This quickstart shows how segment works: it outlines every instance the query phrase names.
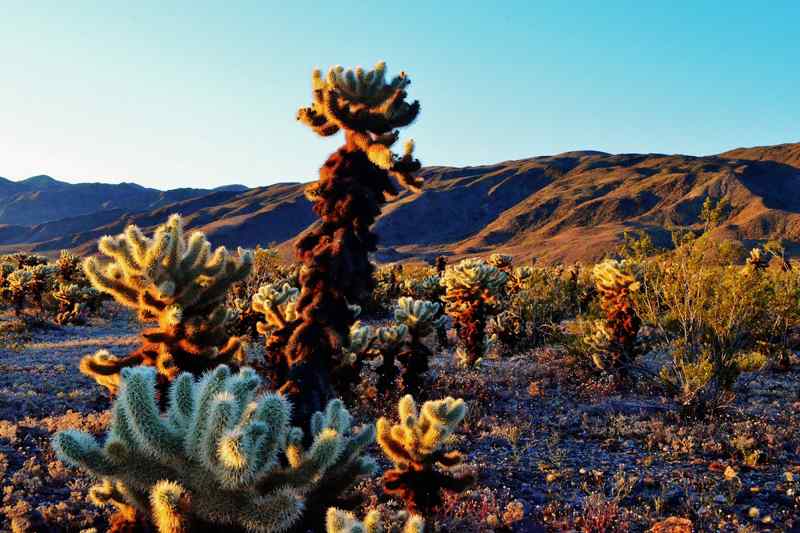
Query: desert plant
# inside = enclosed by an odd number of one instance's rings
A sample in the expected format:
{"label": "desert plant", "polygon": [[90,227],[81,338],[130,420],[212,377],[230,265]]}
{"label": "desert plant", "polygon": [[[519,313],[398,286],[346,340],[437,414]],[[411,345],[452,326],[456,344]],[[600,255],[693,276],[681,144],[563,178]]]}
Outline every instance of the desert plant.
{"label": "desert plant", "polygon": [[60,325],[72,323],[77,324],[83,323],[85,319],[86,302],[85,304],[86,295],[85,290],[73,283],[68,283],[62,281],[56,290],[51,293],[53,298],[57,301],[59,307],[55,317],[55,322]]}
{"label": "desert plant", "polygon": [[468,366],[475,365],[487,353],[492,339],[487,339],[485,333],[486,324],[489,316],[496,313],[498,309],[498,299],[501,295],[507,279],[507,274],[479,259],[465,259],[457,264],[448,267],[440,281],[445,288],[446,313],[455,320],[461,343],[457,351],[457,356],[462,363]]}
{"label": "desert plant", "polygon": [[[363,521],[358,520],[353,513],[334,508],[330,508],[327,512],[326,519],[326,533],[391,533],[394,529],[387,529],[381,520],[381,516],[379,511],[373,510],[368,513]],[[423,533],[424,529],[424,520],[420,517],[416,515],[410,515],[405,522],[400,533]],[[400,516],[399,519],[402,520],[406,517]]]}
{"label": "desert plant", "polygon": [[624,264],[613,260],[607,260],[594,266],[593,272],[597,290],[600,296],[600,306],[605,315],[604,319],[595,321],[593,334],[584,339],[592,351],[592,360],[598,369],[608,371],[623,379],[627,376],[639,352],[637,339],[641,321],[633,308],[631,294],[639,290],[641,283],[627,271]]}
{"label": "desert plant", "polygon": [[322,521],[326,507],[358,476],[374,472],[375,463],[361,453],[376,435],[372,425],[351,433],[351,417],[338,399],[330,402],[324,412],[317,412],[311,419],[312,444],[307,450],[302,447],[303,431],[290,425],[291,404],[281,396],[271,393],[256,395],[262,381],[252,369],[244,368],[234,374],[223,364],[196,381],[194,376],[184,372],[173,381],[168,390],[169,408],[163,415],[158,406],[155,369],[144,367],[123,369],[121,388],[113,407],[111,427],[102,446],[92,435],[68,429],[53,436],[53,446],[61,461],[85,470],[103,481],[92,493],[96,503],[112,503],[122,511],[115,522],[127,522],[136,511],[150,517],[160,532],[218,531],[223,527],[229,530],[279,532],[301,523],[304,510],[308,519]]}
{"label": "desert plant", "polygon": [[441,317],[445,317],[445,306],[442,298],[446,292],[441,284],[441,278],[439,273],[412,280],[406,280],[405,287],[405,294],[417,300],[426,300],[440,305],[434,318],[437,322],[436,328],[437,342],[439,348],[442,349],[449,347],[447,336],[447,320],[437,320]]}
{"label": "desert plant", "polygon": [[83,358],[80,366],[83,373],[107,385],[113,393],[121,368],[140,365],[156,366],[162,388],[183,370],[197,375],[220,364],[240,361],[244,353],[239,338],[229,336],[225,328],[230,312],[224,305],[225,294],[230,285],[244,278],[251,267],[251,255],[245,251],[235,258],[222,246],[213,252],[203,233],[195,232],[186,238],[180,215],[172,215],[166,223],[157,228],[152,238],[146,238],[138,227],[131,225],[118,237],[102,237],[98,249],[112,260],[103,265],[96,257],[89,257],[84,264],[86,275],[96,289],[110,294],[118,303],[138,311],[139,319],[156,322],[156,326],[142,330],[142,345],[125,357],[90,355]]}
{"label": "desert plant", "polygon": [[4,299],[14,310],[16,316],[21,316],[25,307],[29,284],[32,278],[31,269],[24,268],[11,271],[6,277],[7,286],[4,289]]}
{"label": "desert plant", "polygon": [[378,350],[381,356],[381,364],[377,367],[376,371],[378,375],[377,388],[384,392],[394,389],[396,378],[399,372],[395,364],[399,356],[405,345],[406,337],[408,333],[408,327],[404,324],[394,324],[378,328],[376,335]]}
{"label": "desert plant", "polygon": [[402,352],[397,355],[402,367],[402,379],[404,388],[407,393],[418,396],[422,391],[423,377],[429,368],[429,360],[433,353],[423,342],[426,337],[443,326],[446,319],[440,313],[442,306],[441,304],[423,300],[418,300],[408,297],[403,297],[398,300],[395,310],[395,320],[407,329],[409,339]]}
{"label": "desert plant", "polygon": [[[414,176],[421,164],[413,158],[413,142],[408,142],[401,157],[390,151],[398,139],[397,128],[409,125],[419,113],[419,102],[407,103],[405,91],[411,80],[403,73],[386,83],[385,64],[379,63],[374,70],[332,68],[325,78],[318,69],[312,73],[312,106],[299,110],[298,119],[321,136],[329,136],[343,130],[346,143],[329,158],[321,169],[319,180],[306,187],[306,194],[322,220],[296,242],[296,255],[303,265],[299,278],[301,291],[297,301],[298,319],[275,333],[287,379],[281,389],[294,399],[296,420],[304,420],[333,395],[331,368],[355,318],[347,304],[364,302],[373,288],[373,268],[368,255],[377,249],[377,235],[370,230],[387,198],[398,194],[392,176],[410,190],[418,190],[422,181]],[[351,386],[345,382],[339,389]]]}
{"label": "desert plant", "polygon": [[763,331],[768,317],[769,290],[763,274],[755,269],[742,270],[737,266],[719,266],[707,264],[706,257],[714,254],[716,245],[705,237],[684,239],[674,253],[660,260],[642,264],[642,284],[639,290],[631,294],[637,314],[650,326],[672,354],[672,362],[661,370],[662,380],[675,395],[687,415],[702,416],[715,410],[733,398],[733,386],[742,372],[753,370],[748,357],[742,357],[755,347],[757,337],[754,332]]}
{"label": "desert plant", "polygon": [[383,452],[394,464],[394,468],[385,472],[383,476],[384,490],[387,494],[399,496],[405,503],[408,510],[413,513],[420,511],[424,513],[441,504],[441,490],[459,493],[466,489],[475,479],[471,474],[458,467],[464,458],[457,450],[446,451],[445,444],[466,413],[466,407],[463,400],[448,397],[443,400],[425,402],[419,413],[412,395],[405,395],[398,404],[399,423],[393,424],[386,418],[379,418],[377,425],[377,440]]}
{"label": "desert plant", "polygon": [[82,276],[81,261],[79,257],[66,250],[62,250],[58,258],[55,263],[60,281],[67,283],[75,283]]}

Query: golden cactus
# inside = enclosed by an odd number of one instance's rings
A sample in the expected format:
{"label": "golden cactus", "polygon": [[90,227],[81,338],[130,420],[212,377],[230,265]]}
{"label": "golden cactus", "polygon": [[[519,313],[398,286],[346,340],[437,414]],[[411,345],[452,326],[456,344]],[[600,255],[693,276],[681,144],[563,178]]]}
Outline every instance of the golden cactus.
{"label": "golden cactus", "polygon": [[237,258],[221,246],[212,253],[210,244],[202,233],[194,232],[188,238],[184,234],[182,221],[179,215],[172,215],[165,224],[157,228],[152,238],[146,238],[138,227],[131,225],[119,236],[101,238],[98,249],[111,260],[105,263],[92,256],[84,262],[85,273],[95,288],[112,296],[118,303],[136,310],[142,320],[157,323],[154,327],[142,330],[142,347],[125,357],[118,358],[107,353],[85,357],[81,363],[81,371],[115,391],[118,377],[114,377],[122,368],[140,365],[157,367],[162,386],[183,370],[197,375],[220,364],[239,361],[244,354],[240,340],[227,334],[225,327],[230,312],[224,305],[227,288],[246,277],[251,267],[251,254],[242,251]]}
{"label": "golden cactus", "polygon": [[[394,529],[387,529],[382,522],[380,512],[376,510],[369,511],[362,523],[353,513],[333,508],[329,508],[326,515],[326,533],[391,533]],[[420,516],[414,515],[404,512],[398,513],[398,519],[405,522],[400,533],[424,533],[424,521]]]}
{"label": "golden cactus", "polygon": [[594,322],[593,333],[584,339],[593,351],[592,357],[595,364],[599,369],[616,372],[623,378],[638,353],[637,337],[641,322],[632,305],[631,294],[640,290],[640,283],[630,274],[624,271],[624,265],[618,261],[608,260],[596,265],[593,270],[596,288],[600,296],[600,304],[606,319]]}
{"label": "golden cactus", "polygon": [[455,320],[461,344],[456,354],[463,364],[470,366],[477,364],[490,349],[493,338],[486,338],[485,331],[489,316],[495,313],[508,278],[506,273],[479,259],[466,259],[455,265],[448,266],[440,282],[445,288],[445,294],[443,298],[446,303],[446,312]]}
{"label": "golden cactus", "polygon": [[420,510],[425,512],[441,504],[441,491],[462,492],[474,481],[473,476],[459,467],[463,459],[461,453],[455,450],[446,450],[446,443],[466,414],[466,406],[462,400],[449,397],[442,400],[425,402],[419,412],[412,396],[406,395],[399,401],[398,408],[400,422],[395,424],[384,418],[379,419],[377,425],[377,440],[383,452],[394,464],[394,468],[384,473],[383,479],[385,492],[390,495],[397,495],[405,501],[407,509],[412,513]]}

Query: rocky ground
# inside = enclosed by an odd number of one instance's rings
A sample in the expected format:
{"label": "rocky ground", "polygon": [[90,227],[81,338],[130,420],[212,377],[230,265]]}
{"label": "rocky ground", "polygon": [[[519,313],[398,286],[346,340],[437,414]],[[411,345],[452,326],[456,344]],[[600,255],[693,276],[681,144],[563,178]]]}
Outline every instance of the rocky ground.
{"label": "rocky ground", "polygon": [[[467,532],[500,531],[642,531],[673,515],[691,520],[695,531],[800,531],[800,432],[799,371],[762,373],[747,385],[741,382],[735,403],[722,415],[692,423],[678,418],[675,406],[644,384],[636,392],[620,396],[569,381],[569,360],[560,351],[549,348],[510,358],[486,361],[481,368],[468,371],[454,367],[450,353],[439,354],[433,365],[430,400],[448,395],[465,398],[470,410],[455,443],[479,477],[476,486],[463,495],[447,498],[442,510],[428,519],[429,531]],[[52,432],[72,427],[101,434],[108,421],[106,393],[78,372],[79,357],[102,348],[124,354],[136,340],[138,325],[126,314],[114,310],[86,326],[39,330],[0,347],[0,470],[3,494],[0,509],[0,531],[104,531],[107,513],[85,499],[92,480],[57,461],[48,443]],[[396,395],[377,400],[364,398],[354,411],[363,422],[385,415],[395,419]],[[360,484],[366,503],[396,505],[381,493],[378,479]]]}

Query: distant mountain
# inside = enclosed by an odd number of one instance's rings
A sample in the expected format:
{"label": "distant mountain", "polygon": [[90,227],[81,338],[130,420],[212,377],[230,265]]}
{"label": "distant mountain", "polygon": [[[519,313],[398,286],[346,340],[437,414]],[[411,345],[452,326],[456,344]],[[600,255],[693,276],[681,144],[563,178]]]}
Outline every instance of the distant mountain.
{"label": "distant mountain", "polygon": [[[472,167],[426,167],[421,172],[426,187],[418,194],[403,193],[385,208],[375,227],[380,236],[379,261],[429,259],[439,254],[461,257],[498,251],[522,258],[536,256],[545,261],[592,260],[617,247],[625,230],[640,229],[648,232],[657,243],[669,244],[671,230],[678,227],[701,228],[699,214],[705,197],[728,198],[731,212],[713,234],[720,238],[738,239],[748,245],[776,238],[784,238],[790,253],[800,254],[800,143],[776,146],[738,149],[716,155],[702,157],[655,154],[610,154],[593,151],[580,151]],[[59,220],[0,226],[0,249],[9,250],[20,247],[45,252],[71,247],[83,254],[94,253],[99,236],[118,233],[130,222],[150,230],[174,212],[183,213],[189,227],[205,231],[213,243],[234,246],[277,245],[289,255],[293,239],[317,221],[300,183],[287,183],[258,188],[209,191],[182,190],[157,195],[150,197],[148,207],[140,208],[116,205],[122,201],[98,196],[93,204],[104,208],[85,214],[73,213]],[[14,204],[1,192],[7,184],[0,181],[0,214]],[[49,181],[39,180],[48,187],[36,192],[40,196],[49,194]]]}
{"label": "distant mountain", "polygon": [[[187,188],[164,191],[148,188],[132,183],[109,184],[95,183],[69,184],[41,174],[18,182],[0,178],[0,224],[29,225],[117,209],[128,211],[143,211],[155,209],[176,202],[209,194],[212,190]],[[241,185],[229,185],[214,190],[242,192],[248,188]]]}

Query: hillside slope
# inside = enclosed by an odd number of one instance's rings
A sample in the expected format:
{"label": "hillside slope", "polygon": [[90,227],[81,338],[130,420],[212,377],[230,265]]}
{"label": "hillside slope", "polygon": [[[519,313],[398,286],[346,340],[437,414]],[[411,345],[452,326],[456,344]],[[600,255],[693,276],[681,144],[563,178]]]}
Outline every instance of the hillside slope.
{"label": "hillside slope", "polygon": [[[389,204],[375,226],[381,240],[377,260],[429,259],[440,253],[457,257],[500,251],[524,258],[536,256],[545,261],[593,260],[617,246],[624,230],[641,229],[650,233],[656,241],[668,245],[670,230],[679,227],[700,228],[699,214],[705,197],[728,198],[732,209],[714,235],[743,241],[747,245],[768,239],[783,238],[792,254],[800,251],[800,143],[738,150],[712,156],[645,154],[609,154],[591,151],[573,152],[473,167],[426,167],[422,172],[426,185],[420,194],[405,193]],[[303,184],[289,183],[247,190],[214,192],[144,210],[118,209],[36,225],[0,226],[0,245],[6,250],[21,246],[43,252],[72,247],[82,253],[92,253],[98,236],[118,233],[130,222],[149,229],[165,220],[169,213],[181,212],[190,226],[207,232],[212,242],[229,246],[279,245],[289,255],[293,239],[317,220],[302,192]]]}

